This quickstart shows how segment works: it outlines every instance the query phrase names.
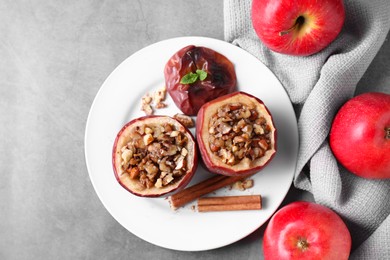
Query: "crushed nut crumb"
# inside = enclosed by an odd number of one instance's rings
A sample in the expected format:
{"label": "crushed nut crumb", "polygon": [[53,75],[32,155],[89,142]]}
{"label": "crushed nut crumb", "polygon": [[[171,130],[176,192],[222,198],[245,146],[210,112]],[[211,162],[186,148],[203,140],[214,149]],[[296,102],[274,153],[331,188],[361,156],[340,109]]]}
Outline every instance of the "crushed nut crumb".
{"label": "crushed nut crumb", "polygon": [[167,90],[165,86],[163,86],[154,93],[153,98],[154,102],[156,105],[160,103],[165,100],[166,96],[166,94]]}
{"label": "crushed nut crumb", "polygon": [[242,191],[246,191],[245,190],[253,187],[254,186],[254,182],[253,179],[245,179],[247,180],[239,181],[238,181],[234,183],[230,186],[230,189]]}
{"label": "crushed nut crumb", "polygon": [[165,108],[168,106],[167,104],[163,102],[160,102],[156,104],[155,107],[156,109],[160,109]]}
{"label": "crushed nut crumb", "polygon": [[194,122],[192,118],[186,115],[182,114],[176,114],[172,117],[174,118],[180,122],[181,123],[188,128],[194,127]]}
{"label": "crushed nut crumb", "polygon": [[254,183],[253,179],[246,179],[248,180],[244,180],[243,183],[243,187],[246,189],[252,188],[254,184]]}
{"label": "crushed nut crumb", "polygon": [[146,115],[150,115],[154,114],[153,106],[156,109],[160,109],[164,108],[168,106],[167,104],[163,102],[166,98],[166,94],[167,90],[165,86],[161,87],[161,88],[154,92],[152,96],[148,93],[145,94],[142,98],[141,110],[145,112]]}
{"label": "crushed nut crumb", "polygon": [[152,102],[152,98],[149,93],[146,93],[142,98],[142,104],[150,104]]}
{"label": "crushed nut crumb", "polygon": [[153,114],[153,110],[150,104],[142,104],[141,111],[144,111],[146,115],[151,115]]}

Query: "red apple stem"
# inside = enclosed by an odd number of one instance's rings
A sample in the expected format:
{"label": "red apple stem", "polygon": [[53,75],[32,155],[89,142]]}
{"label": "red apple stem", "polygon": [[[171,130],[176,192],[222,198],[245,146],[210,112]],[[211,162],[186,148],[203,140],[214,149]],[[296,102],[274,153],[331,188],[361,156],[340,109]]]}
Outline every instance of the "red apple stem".
{"label": "red apple stem", "polygon": [[390,126],[386,126],[385,129],[385,139],[390,139]]}
{"label": "red apple stem", "polygon": [[298,238],[297,246],[301,251],[305,251],[309,248],[309,244],[306,239],[305,239],[301,237]]}
{"label": "red apple stem", "polygon": [[295,29],[299,30],[303,24],[304,24],[305,20],[304,16],[299,16],[295,21],[294,25],[285,31],[283,31],[279,32],[279,36],[283,36],[290,33],[290,32],[295,30]]}

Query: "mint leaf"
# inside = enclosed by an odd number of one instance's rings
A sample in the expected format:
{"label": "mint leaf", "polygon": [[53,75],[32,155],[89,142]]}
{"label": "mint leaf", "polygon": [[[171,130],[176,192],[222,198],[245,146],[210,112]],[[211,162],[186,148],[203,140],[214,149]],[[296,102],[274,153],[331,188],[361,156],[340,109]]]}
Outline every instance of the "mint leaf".
{"label": "mint leaf", "polygon": [[206,71],[197,69],[196,72],[197,73],[190,72],[182,77],[180,81],[181,84],[190,84],[195,83],[198,79],[202,81],[206,79],[207,75],[207,73]]}
{"label": "mint leaf", "polygon": [[198,75],[198,74],[190,72],[190,73],[187,74],[182,77],[180,81],[181,84],[190,84],[195,83],[199,76]]}
{"label": "mint leaf", "polygon": [[200,77],[198,78],[202,81],[205,80],[207,76],[207,72],[206,71],[197,69],[196,72],[196,74]]}

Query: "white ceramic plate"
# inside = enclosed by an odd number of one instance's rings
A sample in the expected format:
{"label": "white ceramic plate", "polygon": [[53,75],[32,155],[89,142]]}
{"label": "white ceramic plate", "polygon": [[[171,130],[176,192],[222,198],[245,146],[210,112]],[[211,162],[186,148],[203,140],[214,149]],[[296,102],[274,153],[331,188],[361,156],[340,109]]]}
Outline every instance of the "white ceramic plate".
{"label": "white ceramic plate", "polygon": [[[166,248],[185,251],[197,251],[218,248],[240,240],[260,227],[275,211],[281,203],[289,189],[295,168],[298,148],[298,134],[296,120],[292,105],[284,89],[272,72],[254,57],[238,47],[220,40],[200,37],[185,37],[166,40],[151,45],[133,54],[118,66],[105,81],[95,98],[87,120],[85,136],[85,156],[90,178],[95,190],[103,204],[113,217],[124,227],[136,236],[153,244]],[[163,198],[153,199],[134,196],[121,187],[115,179],[112,167],[111,154],[114,141],[117,133],[126,122],[143,115],[140,109],[141,97],[147,92],[153,92],[164,85],[163,70],[166,62],[176,51],[190,44],[208,47],[225,55],[235,66],[238,83],[238,89],[259,97],[268,107],[275,121],[278,133],[278,151],[271,163],[254,177],[254,187],[245,191],[237,191],[224,188],[211,195],[238,195],[261,194],[263,198],[263,209],[256,211],[219,212],[199,213],[190,208],[194,203],[176,211],[172,211],[167,200]],[[168,108],[157,110],[158,114],[173,115],[180,112],[169,97],[167,98]],[[190,186],[212,175],[199,166]]]}

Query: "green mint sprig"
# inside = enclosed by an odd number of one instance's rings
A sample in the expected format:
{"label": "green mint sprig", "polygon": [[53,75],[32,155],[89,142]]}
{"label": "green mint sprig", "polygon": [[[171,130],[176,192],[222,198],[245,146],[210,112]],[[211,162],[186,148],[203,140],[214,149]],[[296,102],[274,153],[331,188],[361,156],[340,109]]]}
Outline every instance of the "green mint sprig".
{"label": "green mint sprig", "polygon": [[205,80],[207,76],[207,72],[206,71],[197,69],[196,72],[197,73],[190,72],[182,77],[180,81],[181,84],[191,84],[195,83],[198,79],[201,81]]}

